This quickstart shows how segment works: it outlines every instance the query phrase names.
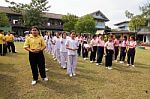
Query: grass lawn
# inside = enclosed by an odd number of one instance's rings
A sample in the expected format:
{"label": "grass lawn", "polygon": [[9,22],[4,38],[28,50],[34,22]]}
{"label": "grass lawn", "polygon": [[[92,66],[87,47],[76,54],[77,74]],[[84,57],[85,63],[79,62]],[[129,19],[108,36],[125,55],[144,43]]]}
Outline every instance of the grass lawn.
{"label": "grass lawn", "polygon": [[135,64],[136,68],[130,68],[125,65],[121,65],[118,63],[113,63],[113,70],[108,70],[103,67],[105,66],[97,66],[94,64],[90,64],[89,61],[85,61],[81,58],[78,59],[77,73],[76,77],[71,78],[66,75],[66,70],[60,69],[60,66],[54,61],[53,60],[51,56],[47,54],[45,55],[46,59],[46,66],[50,69],[47,73],[49,80],[48,82],[44,82],[40,80],[38,84],[36,86],[32,86],[31,83],[32,78],[31,73],[30,67],[28,59],[28,53],[22,48],[23,44],[24,43],[16,43],[17,50],[18,54],[10,54],[6,56],[2,57],[0,55],[0,99],[56,99],[150,99],[150,50],[147,50],[137,49],[136,57],[135,61],[137,62]]}

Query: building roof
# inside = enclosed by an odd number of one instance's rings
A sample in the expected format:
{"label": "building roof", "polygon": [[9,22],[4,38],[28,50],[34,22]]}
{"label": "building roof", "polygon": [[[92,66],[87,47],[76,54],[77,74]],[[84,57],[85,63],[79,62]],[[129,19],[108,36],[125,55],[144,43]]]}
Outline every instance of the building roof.
{"label": "building roof", "polygon": [[135,32],[129,31],[117,31],[115,32],[109,32],[107,33],[114,34],[135,34]]}
{"label": "building roof", "polygon": [[116,26],[126,23],[129,23],[129,21],[124,21],[114,24]]}
{"label": "building roof", "polygon": [[[89,14],[92,15],[95,19],[100,19],[105,21],[111,21],[99,10]],[[94,16],[97,13],[99,14],[99,16]],[[101,17],[100,17],[101,16]]]}
{"label": "building roof", "polygon": [[[50,13],[44,12],[43,16],[48,18],[57,19],[61,19],[63,15],[61,14]],[[0,6],[0,12],[3,12],[9,14],[22,15],[19,13],[17,13],[13,11],[8,7],[6,7]]]}
{"label": "building roof", "polygon": [[150,32],[139,32],[136,34],[141,35],[149,34],[150,36]]}

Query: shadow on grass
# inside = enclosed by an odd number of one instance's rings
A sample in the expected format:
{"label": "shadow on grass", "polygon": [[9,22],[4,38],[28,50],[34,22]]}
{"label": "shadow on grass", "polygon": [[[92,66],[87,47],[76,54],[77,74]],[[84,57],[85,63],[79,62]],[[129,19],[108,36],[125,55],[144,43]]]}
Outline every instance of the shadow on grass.
{"label": "shadow on grass", "polygon": [[15,87],[15,78],[12,77],[7,75],[0,74],[0,98],[5,99],[19,99],[18,93],[18,89],[16,85]]}
{"label": "shadow on grass", "polygon": [[141,68],[146,69],[150,69],[150,63],[149,65],[140,63],[135,63],[136,68]]}
{"label": "shadow on grass", "polygon": [[15,68],[14,70],[14,65],[16,64],[6,64],[0,63],[0,72],[9,72],[7,73],[11,72],[14,73],[18,72]]}
{"label": "shadow on grass", "polygon": [[79,86],[81,85],[75,85],[74,83],[74,85],[70,82],[71,83],[66,83],[66,84],[59,82],[59,83],[52,80],[49,81],[44,84],[45,83],[41,83],[43,86],[55,91],[57,93],[64,94],[68,96],[80,95],[84,93],[85,91]]}

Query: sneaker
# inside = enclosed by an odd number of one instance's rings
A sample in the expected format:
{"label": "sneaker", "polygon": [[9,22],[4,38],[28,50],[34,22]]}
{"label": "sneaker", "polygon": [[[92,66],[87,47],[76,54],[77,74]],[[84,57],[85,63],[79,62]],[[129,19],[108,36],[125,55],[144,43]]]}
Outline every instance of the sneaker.
{"label": "sneaker", "polygon": [[100,63],[101,66],[103,63]]}
{"label": "sneaker", "polygon": [[130,64],[127,64],[127,66],[130,66]]}
{"label": "sneaker", "polygon": [[86,60],[86,58],[83,59]]}
{"label": "sneaker", "polygon": [[43,78],[43,81],[48,81],[48,78]]}
{"label": "sneaker", "polygon": [[100,65],[98,64],[100,63],[96,63],[96,66]]}
{"label": "sneaker", "polygon": [[73,76],[76,76],[75,72],[74,74],[73,72]]}
{"label": "sneaker", "polygon": [[45,68],[46,73],[49,69],[47,68]]}
{"label": "sneaker", "polygon": [[34,80],[33,80],[31,84],[34,85],[38,82]]}
{"label": "sneaker", "polygon": [[68,76],[72,77],[74,75],[71,74]]}
{"label": "sneaker", "polygon": [[125,62],[121,61],[120,60],[120,64],[123,64]]}
{"label": "sneaker", "polygon": [[133,64],[132,67],[135,67]]}
{"label": "sneaker", "polygon": [[117,60],[114,61],[117,63]]}
{"label": "sneaker", "polygon": [[90,63],[93,63],[93,61],[90,61]]}
{"label": "sneaker", "polygon": [[109,70],[112,70],[112,67],[108,67]]}

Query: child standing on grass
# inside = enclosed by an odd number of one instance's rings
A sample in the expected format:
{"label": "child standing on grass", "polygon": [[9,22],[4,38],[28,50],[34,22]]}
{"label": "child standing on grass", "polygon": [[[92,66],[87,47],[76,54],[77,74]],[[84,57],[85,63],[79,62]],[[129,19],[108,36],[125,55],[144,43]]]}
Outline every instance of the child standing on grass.
{"label": "child standing on grass", "polygon": [[119,37],[115,37],[114,44],[114,49],[115,53],[114,51],[115,57],[115,62],[117,62],[117,58],[119,53],[119,44],[120,42]]}
{"label": "child standing on grass", "polygon": [[97,36],[95,35],[93,35],[93,38],[90,43],[91,49],[90,59],[90,63],[91,63],[95,62],[96,58],[97,46],[97,41],[96,40]]}
{"label": "child standing on grass", "polygon": [[112,63],[114,50],[114,44],[112,36],[111,38],[110,36],[108,40],[105,44],[105,53],[106,59],[105,64],[107,69],[108,68],[110,71],[112,68]]}
{"label": "child standing on grass", "polygon": [[128,51],[127,56],[128,54],[127,62],[128,62],[127,66],[133,65],[131,66],[134,67],[134,61],[135,53],[135,49],[137,44],[135,40],[135,37],[130,37],[130,40],[128,44],[128,49],[129,47]]}
{"label": "child standing on grass", "polygon": [[76,75],[75,70],[77,63],[77,55],[78,45],[78,41],[74,38],[76,37],[75,32],[71,32],[71,38],[67,40],[66,45],[65,43],[67,50],[68,48],[68,60],[67,71],[70,77],[75,76]]}
{"label": "child standing on grass", "polygon": [[43,54],[43,50],[46,48],[46,44],[45,44],[44,40],[39,34],[40,31],[38,27],[34,26],[31,29],[31,34],[26,40],[24,44],[24,49],[28,51],[29,51],[29,59],[31,67],[33,78],[32,85],[35,85],[37,83],[38,77],[38,70],[40,73],[41,77],[44,81],[48,81],[48,78],[46,78],[45,65],[45,58]]}
{"label": "child standing on grass", "polygon": [[66,35],[65,31],[62,35],[62,38],[60,40],[61,44],[60,47],[60,51],[61,63],[61,67],[64,69],[68,68],[67,67],[67,61],[68,55],[66,47],[66,45],[65,45],[67,41]]}

